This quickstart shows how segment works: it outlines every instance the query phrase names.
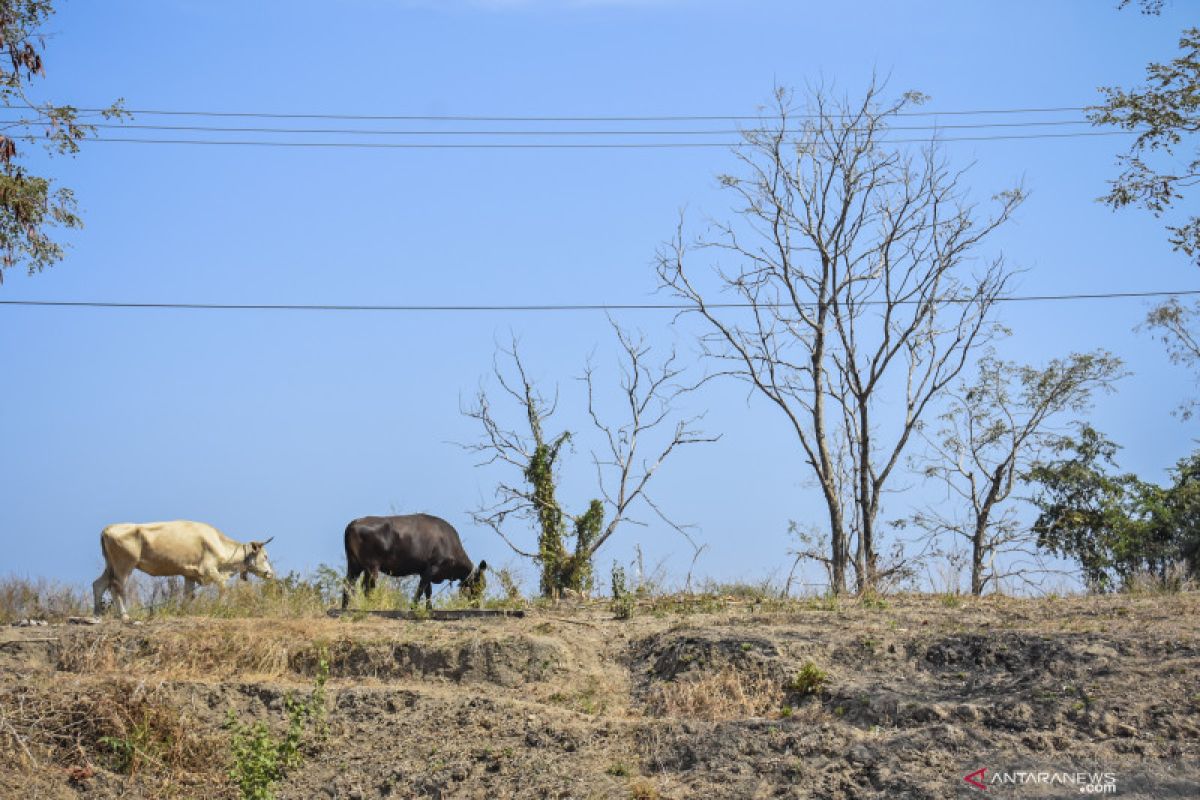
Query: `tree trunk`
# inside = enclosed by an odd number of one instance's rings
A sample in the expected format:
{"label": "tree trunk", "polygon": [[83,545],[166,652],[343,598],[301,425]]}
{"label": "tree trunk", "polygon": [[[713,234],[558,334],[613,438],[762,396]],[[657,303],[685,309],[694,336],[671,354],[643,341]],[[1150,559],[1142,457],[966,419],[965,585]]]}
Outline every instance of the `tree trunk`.
{"label": "tree trunk", "polygon": [[988,523],[988,516],[986,511],[977,517],[976,524],[972,539],[971,593],[975,596],[981,596],[984,588],[985,581],[983,573],[983,563],[985,552],[985,539]]}

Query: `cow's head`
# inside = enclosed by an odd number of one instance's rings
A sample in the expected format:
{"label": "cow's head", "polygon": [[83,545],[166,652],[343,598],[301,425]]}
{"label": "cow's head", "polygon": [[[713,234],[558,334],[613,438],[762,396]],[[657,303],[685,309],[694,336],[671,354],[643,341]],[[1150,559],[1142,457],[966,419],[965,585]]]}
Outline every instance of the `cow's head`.
{"label": "cow's head", "polygon": [[245,546],[245,555],[241,577],[246,578],[247,573],[252,573],[264,579],[273,579],[275,574],[265,549],[265,545],[272,541],[274,537],[264,541],[252,541]]}
{"label": "cow's head", "polygon": [[460,591],[462,594],[472,598],[477,598],[481,597],[486,585],[486,581],[484,573],[487,568],[486,561],[481,561],[478,566],[471,571],[466,578],[462,579],[460,586]]}

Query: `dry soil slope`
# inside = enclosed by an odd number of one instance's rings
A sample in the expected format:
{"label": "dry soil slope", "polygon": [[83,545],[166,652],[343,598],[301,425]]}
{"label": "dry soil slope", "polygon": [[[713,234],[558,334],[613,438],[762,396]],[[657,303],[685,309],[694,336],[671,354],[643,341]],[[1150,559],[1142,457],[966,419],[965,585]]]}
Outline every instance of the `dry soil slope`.
{"label": "dry soil slope", "polygon": [[[177,620],[134,627],[115,624],[4,630],[0,639],[0,795],[28,797],[229,797],[226,714],[283,725],[286,696],[309,690],[322,652],[330,664],[328,736],[276,789],[280,798],[958,797],[976,792],[962,778],[975,771],[1114,772],[1118,797],[1200,797],[1200,597],[1180,596],[941,602],[938,598],[892,598],[883,603],[725,604],[723,608],[661,602],[619,622],[601,606],[543,609],[520,619],[423,622],[368,620]],[[148,755],[128,777],[104,738],[119,728],[127,740],[137,719],[149,720]],[[1063,796],[1076,790],[1029,786],[991,788],[989,797]],[[827,676],[823,684],[795,680],[809,663]]]}

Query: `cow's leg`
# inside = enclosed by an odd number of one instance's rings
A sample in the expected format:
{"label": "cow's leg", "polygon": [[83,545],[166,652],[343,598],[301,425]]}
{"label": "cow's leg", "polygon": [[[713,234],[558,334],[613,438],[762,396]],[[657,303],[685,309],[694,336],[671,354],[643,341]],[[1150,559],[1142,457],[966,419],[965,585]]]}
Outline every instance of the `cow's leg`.
{"label": "cow's leg", "polygon": [[199,569],[196,577],[192,579],[194,583],[203,586],[216,585],[218,589],[218,599],[223,602],[226,588],[227,578],[215,565],[202,565]]}
{"label": "cow's leg", "polygon": [[356,565],[354,566],[349,566],[344,584],[341,607],[344,611],[348,607],[350,595],[357,586],[363,570]]}
{"label": "cow's leg", "polygon": [[379,575],[379,571],[376,567],[366,570],[363,581],[364,591],[364,598],[369,597],[376,587]]}
{"label": "cow's leg", "polygon": [[109,586],[115,605],[123,622],[129,619],[127,611],[125,592],[126,585],[125,580],[113,573]]}
{"label": "cow's leg", "polygon": [[102,603],[103,593],[110,588],[112,577],[112,569],[106,565],[106,566],[100,577],[93,582],[94,614],[97,616],[101,615],[103,611]]}
{"label": "cow's leg", "polygon": [[412,602],[414,606],[418,605],[423,594],[426,598],[427,608],[432,609],[431,600],[431,588],[432,584],[430,576],[426,573],[422,573],[420,579],[417,589]]}

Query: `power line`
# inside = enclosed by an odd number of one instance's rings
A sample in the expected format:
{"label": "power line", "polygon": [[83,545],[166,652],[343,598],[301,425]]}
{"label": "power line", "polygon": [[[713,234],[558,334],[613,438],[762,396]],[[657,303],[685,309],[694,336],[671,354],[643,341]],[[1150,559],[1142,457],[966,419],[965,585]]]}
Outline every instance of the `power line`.
{"label": "power line", "polygon": [[[161,109],[122,109],[126,114],[141,115],[282,119],[323,119],[389,121],[496,121],[519,122],[582,122],[605,121],[623,122],[644,121],[694,121],[761,120],[763,115],[617,115],[555,116],[539,115],[517,116],[410,114],[389,115],[363,114],[251,112]],[[1088,111],[1089,106],[1046,107],[934,111],[900,111],[895,116],[918,117],[999,115]],[[77,112],[102,113],[109,109],[99,108],[76,108]],[[796,113],[788,115],[794,118],[814,118],[821,115]],[[855,116],[846,114],[828,114],[824,116],[845,118]]]}
{"label": "power line", "polygon": [[[558,304],[396,305],[320,304],[242,304],[40,300],[0,300],[0,306],[156,310],[282,311],[355,312],[566,312],[589,311],[681,311],[697,310],[694,304],[672,303]],[[1176,297],[1200,295],[1199,289],[1195,290],[1025,295],[996,298],[996,302],[1045,302]],[[705,304],[707,309],[750,309],[754,304],[739,302]],[[942,302],[960,304],[978,302],[973,298],[944,298]],[[887,301],[864,301],[858,305],[884,305]],[[761,304],[757,307],[787,307],[791,304]],[[913,304],[919,301],[899,301],[903,305]]]}
{"label": "power line", "polygon": [[[406,130],[357,128],[314,128],[172,125],[89,123],[88,127],[100,129],[241,133],[431,136],[598,136],[719,135],[742,134],[745,130],[725,128],[700,130],[675,129],[659,130],[650,129],[598,130],[546,129],[541,130],[415,129]],[[1092,125],[1088,120],[1055,120],[1022,122],[903,126],[886,126],[885,131],[931,131],[971,129],[1054,127]],[[52,123],[36,120],[0,120],[0,126],[34,127],[38,126],[53,127]],[[864,127],[850,130],[866,130]]]}
{"label": "power line", "polygon": [[[747,145],[745,141],[705,142],[594,142],[586,143],[490,142],[482,143],[438,142],[339,142],[319,141],[299,142],[260,140],[183,139],[177,138],[159,139],[116,137],[97,137],[86,140],[92,142],[168,145],[200,145],[261,147],[347,149],[656,149],[729,148]],[[879,144],[894,144],[942,142],[1060,139],[1138,135],[1138,131],[1086,131],[1069,133],[1023,134],[895,139],[879,139]],[[16,138],[28,141],[41,141],[37,137],[21,136]]]}

